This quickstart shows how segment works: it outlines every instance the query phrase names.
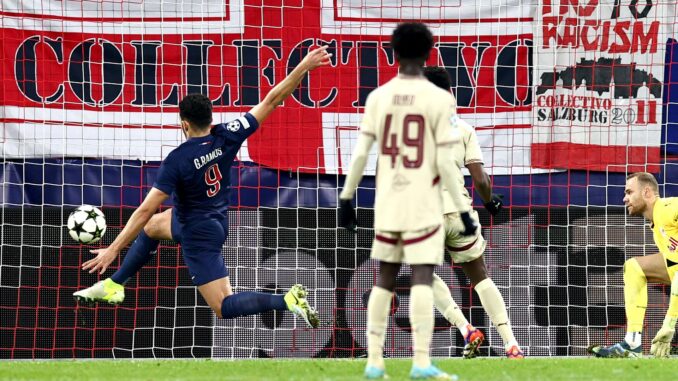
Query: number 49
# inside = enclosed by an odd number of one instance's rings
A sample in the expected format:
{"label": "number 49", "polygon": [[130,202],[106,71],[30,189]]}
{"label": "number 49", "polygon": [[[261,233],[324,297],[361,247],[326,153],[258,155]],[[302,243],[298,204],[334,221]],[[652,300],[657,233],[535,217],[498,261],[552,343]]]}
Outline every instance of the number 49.
{"label": "number 49", "polygon": [[[416,148],[416,153],[414,159],[407,155],[402,155],[402,161],[405,168],[420,168],[423,162],[424,150],[424,138],[425,120],[423,116],[419,114],[407,114],[403,120],[403,126],[402,130],[403,136],[403,142],[407,147]],[[400,156],[400,149],[398,145],[398,140],[397,133],[390,134],[392,118],[392,113],[386,116],[381,147],[382,154],[391,156],[391,167],[395,168],[398,156]],[[411,126],[416,126],[413,130],[415,135],[412,136]]]}

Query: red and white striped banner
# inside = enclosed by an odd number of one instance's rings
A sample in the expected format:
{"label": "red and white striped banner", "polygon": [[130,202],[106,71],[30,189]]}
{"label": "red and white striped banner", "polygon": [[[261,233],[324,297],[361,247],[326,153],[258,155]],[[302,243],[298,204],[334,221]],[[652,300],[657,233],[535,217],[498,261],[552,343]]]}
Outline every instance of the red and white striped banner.
{"label": "red and white striped banner", "polygon": [[[476,126],[489,168],[496,174],[534,173],[534,159],[542,169],[556,167],[543,165],[533,147],[547,153],[558,141],[535,140],[532,127],[537,114],[533,114],[533,52],[543,49],[532,42],[533,18],[538,8],[519,0],[495,0],[472,5],[443,1],[418,4],[393,0],[380,1],[378,8],[368,1],[305,0],[303,6],[263,7],[253,0],[225,1],[208,0],[170,3],[158,1],[108,2],[2,0],[0,13],[2,46],[0,120],[3,157],[109,157],[123,159],[160,160],[183,140],[178,129],[178,102],[186,93],[203,92],[215,103],[215,122],[229,120],[252,108],[312,47],[327,43],[334,54],[332,66],[312,72],[302,85],[247,143],[239,157],[275,168],[340,174],[347,167],[367,93],[396,75],[397,65],[387,41],[398,19],[415,19],[427,22],[436,36],[436,46],[428,64],[446,66],[452,76],[462,118]],[[645,107],[649,124],[654,98],[648,98]],[[635,141],[639,146],[655,144],[653,139]]]}

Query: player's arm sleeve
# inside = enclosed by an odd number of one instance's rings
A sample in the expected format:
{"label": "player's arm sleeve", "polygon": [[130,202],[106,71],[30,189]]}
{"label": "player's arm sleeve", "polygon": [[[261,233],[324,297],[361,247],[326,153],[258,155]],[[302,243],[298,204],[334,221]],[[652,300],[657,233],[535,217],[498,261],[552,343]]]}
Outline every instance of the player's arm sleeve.
{"label": "player's arm sleeve", "polygon": [[229,122],[216,125],[211,129],[211,134],[215,136],[221,136],[225,138],[228,143],[235,144],[241,144],[258,129],[259,125],[256,118],[250,113],[243,114],[243,116]]}
{"label": "player's arm sleeve", "polygon": [[170,196],[175,189],[180,177],[179,174],[179,161],[170,154],[162,163],[159,170],[158,175],[154,184],[153,187]]}
{"label": "player's arm sleeve", "polygon": [[376,122],[376,118],[375,111],[377,111],[375,103],[376,103],[376,97],[374,91],[367,96],[363,117],[361,121],[360,128],[360,134],[369,136],[376,140],[377,129]]}
{"label": "player's arm sleeve", "polygon": [[438,171],[443,185],[445,189],[449,194],[456,209],[460,212],[468,212],[469,208],[468,204],[464,202],[462,186],[462,182],[454,180],[464,176],[453,159],[453,149],[460,149],[455,146],[459,143],[448,143],[437,147],[436,158],[436,162],[438,167]]}
{"label": "player's arm sleeve", "polygon": [[436,153],[436,162],[439,174],[443,185],[449,194],[456,209],[461,212],[468,212],[469,208],[468,204],[464,202],[463,191],[460,187],[463,182],[455,181],[463,176],[460,169],[455,162],[454,157],[454,149],[464,149],[461,143],[460,136],[456,122],[456,110],[454,98],[450,96],[453,101],[445,100],[447,106],[442,114],[436,122],[435,127]]}
{"label": "player's arm sleeve", "polygon": [[439,104],[431,106],[443,110],[445,110],[437,115],[438,119],[433,122],[435,144],[440,146],[452,143],[461,143],[461,134],[458,126],[459,120],[456,114],[456,102],[454,97],[446,91],[440,100],[439,98]]}
{"label": "player's arm sleeve", "polygon": [[465,160],[464,165],[473,164],[475,163],[484,164],[483,156],[477,136],[475,130],[471,128],[468,140],[465,144],[466,151],[465,152]]}
{"label": "player's arm sleeve", "polygon": [[361,132],[358,138],[357,145],[353,153],[348,173],[345,182],[344,187],[340,195],[340,199],[352,199],[359,183],[362,178],[367,161],[369,153],[375,140],[373,135],[362,133]]}
{"label": "player's arm sleeve", "polygon": [[375,110],[375,99],[374,92],[367,96],[365,109],[363,117],[361,121],[360,130],[356,147],[354,150],[343,190],[340,195],[340,199],[352,199],[356,189],[363,175],[369,153],[373,144],[376,139]]}

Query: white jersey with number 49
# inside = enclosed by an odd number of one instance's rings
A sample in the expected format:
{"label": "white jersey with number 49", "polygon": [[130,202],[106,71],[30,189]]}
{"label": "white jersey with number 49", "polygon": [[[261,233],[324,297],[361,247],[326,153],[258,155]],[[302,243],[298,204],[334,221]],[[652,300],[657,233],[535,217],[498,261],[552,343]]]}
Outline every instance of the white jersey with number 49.
{"label": "white jersey with number 49", "polygon": [[450,123],[450,118],[455,114],[455,101],[452,94],[437,87],[423,77],[408,77],[398,76],[373,91],[367,98],[364,116],[361,125],[361,133],[374,136],[378,145],[378,154],[376,184],[375,217],[374,228],[381,231],[412,231],[442,224],[442,206],[439,173],[436,162],[436,153],[438,146],[452,144],[458,140]]}

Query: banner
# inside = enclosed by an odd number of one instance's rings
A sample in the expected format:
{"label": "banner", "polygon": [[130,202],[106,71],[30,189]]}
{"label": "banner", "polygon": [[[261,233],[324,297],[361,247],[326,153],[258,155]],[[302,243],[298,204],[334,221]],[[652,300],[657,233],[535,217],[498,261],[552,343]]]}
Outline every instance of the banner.
{"label": "banner", "polygon": [[586,3],[575,0],[544,0],[540,2],[534,30],[534,63],[535,102],[533,106],[532,165],[539,168],[564,168],[609,171],[659,170],[661,134],[662,98],[666,40],[671,37],[676,19],[676,3],[671,1],[646,1],[594,0]]}
{"label": "banner", "polygon": [[[215,122],[226,122],[250,110],[297,65],[310,49],[327,44],[332,55],[332,65],[310,73],[286,101],[244,145],[238,158],[274,168],[315,173],[344,173],[347,168],[368,93],[397,74],[397,64],[388,40],[399,19],[426,21],[435,35],[435,46],[427,64],[445,66],[452,79],[460,116],[477,128],[487,167],[495,174],[519,174],[545,172],[558,168],[606,169],[606,165],[633,162],[657,162],[666,29],[674,24],[675,6],[664,2],[631,12],[627,6],[619,6],[619,16],[611,21],[594,21],[613,7],[593,1],[585,7],[572,0],[563,6],[543,4],[538,8],[519,0],[494,0],[471,5],[445,1],[407,2],[392,0],[381,2],[319,0],[305,2],[304,7],[264,8],[253,0],[226,1],[202,0],[186,5],[149,0],[115,5],[105,2],[3,0],[0,13],[3,87],[0,93],[0,144],[5,158],[98,158],[160,161],[184,140],[178,125],[178,101],[188,93],[205,93],[214,102]],[[610,80],[601,79],[602,66],[610,68]],[[533,31],[536,27],[539,43],[533,48]],[[604,91],[601,80],[616,91]],[[629,90],[630,77],[639,86]],[[575,89],[571,79],[581,80]],[[582,146],[588,155],[577,154]],[[374,156],[368,169],[373,171]]]}
{"label": "banner", "polygon": [[[228,121],[251,109],[296,65],[309,50],[326,43],[333,54],[332,66],[312,72],[241,150],[239,158],[275,168],[325,173],[342,173],[346,169],[368,93],[397,74],[397,65],[388,39],[400,18],[415,18],[429,23],[437,41],[428,64],[446,66],[455,82],[453,86],[463,118],[479,128],[490,169],[497,163],[496,173],[529,173],[531,82],[530,75],[532,8],[517,0],[496,0],[472,7],[440,1],[420,6],[413,4],[375,7],[368,2],[307,1],[303,7],[284,7],[264,12],[254,0],[192,3],[192,7],[147,1],[115,6],[105,3],[50,0],[24,2],[3,0],[2,20],[2,61],[0,72],[3,82],[0,111],[3,155],[7,158],[86,157],[121,159],[161,160],[184,140],[178,127],[178,102],[186,93],[206,93],[215,104],[215,122]],[[496,142],[494,132],[498,132],[509,145]]]}

